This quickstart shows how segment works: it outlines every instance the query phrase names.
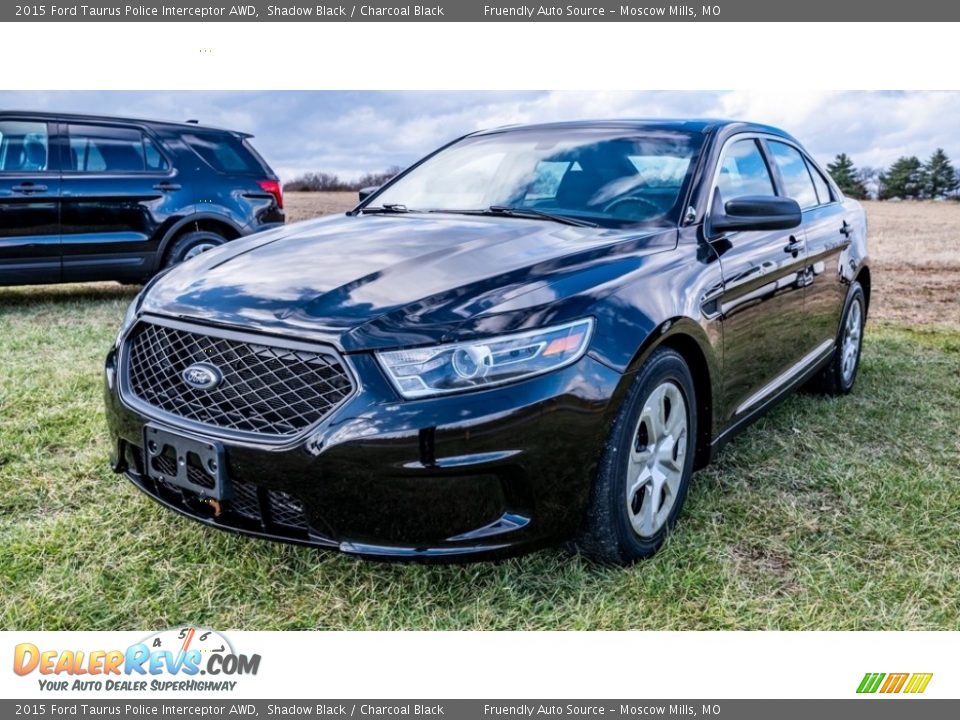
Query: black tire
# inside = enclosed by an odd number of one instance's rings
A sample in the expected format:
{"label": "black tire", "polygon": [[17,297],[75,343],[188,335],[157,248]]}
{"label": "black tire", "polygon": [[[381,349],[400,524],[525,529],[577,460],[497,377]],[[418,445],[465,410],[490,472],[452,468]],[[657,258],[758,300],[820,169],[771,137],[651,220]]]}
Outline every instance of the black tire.
{"label": "black tire", "polygon": [[[862,346],[863,333],[866,316],[866,300],[862,288],[855,280],[848,294],[847,302],[842,316],[835,349],[828,364],[812,379],[808,386],[810,390],[816,393],[832,396],[841,396],[850,393],[855,383],[859,368]],[[845,340],[851,315],[859,307],[859,333],[856,339],[852,370],[848,373],[844,373],[844,360]]]}
{"label": "black tire", "polygon": [[[590,559],[607,564],[628,565],[640,559],[650,557],[660,548],[681,512],[693,470],[697,432],[696,397],[690,370],[681,355],[667,347],[654,352],[637,373],[619,411],[605,446],[598,468],[583,528],[574,542],[575,549]],[[634,528],[627,500],[628,466],[631,450],[644,444],[643,427],[640,422],[644,407],[654,391],[660,389],[665,383],[679,390],[686,410],[685,451],[678,487],[665,521],[653,535],[643,537]]]}
{"label": "black tire", "polygon": [[173,244],[167,252],[164,267],[169,267],[183,261],[197,248],[205,245],[216,246],[222,245],[227,240],[216,232],[201,230],[186,233],[175,240]]}

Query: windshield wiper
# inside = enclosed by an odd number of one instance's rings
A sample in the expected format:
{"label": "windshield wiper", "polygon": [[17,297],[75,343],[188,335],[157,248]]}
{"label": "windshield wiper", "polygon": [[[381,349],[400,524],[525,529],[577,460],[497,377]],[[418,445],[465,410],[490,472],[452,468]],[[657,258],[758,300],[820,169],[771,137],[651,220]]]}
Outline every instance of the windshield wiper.
{"label": "windshield wiper", "polygon": [[596,223],[563,215],[555,214],[532,208],[502,206],[494,205],[484,210],[430,210],[422,211],[409,209],[406,205],[398,203],[389,203],[379,206],[365,207],[358,211],[362,214],[400,214],[418,212],[464,214],[513,217],[546,220],[568,225],[582,227],[599,227]]}
{"label": "windshield wiper", "polygon": [[599,227],[596,223],[567,216],[547,212],[533,208],[502,206],[492,205],[485,211],[481,211],[481,214],[547,220],[568,225],[583,227]]}
{"label": "windshield wiper", "polygon": [[388,203],[380,206],[364,207],[359,212],[363,214],[399,214],[413,212],[406,207],[408,206],[398,203]]}

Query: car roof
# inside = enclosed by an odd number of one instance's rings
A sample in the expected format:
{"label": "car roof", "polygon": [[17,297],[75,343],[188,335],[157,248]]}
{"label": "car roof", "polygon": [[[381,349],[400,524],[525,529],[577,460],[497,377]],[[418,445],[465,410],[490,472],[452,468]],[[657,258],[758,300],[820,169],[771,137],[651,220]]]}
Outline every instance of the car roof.
{"label": "car roof", "polygon": [[250,134],[209,125],[191,122],[158,121],[149,119],[118,116],[55,112],[47,111],[19,111],[0,111],[0,117],[11,118],[27,118],[43,120],[51,120],[85,122],[114,122],[166,128],[181,130],[199,130],[230,133],[244,137],[253,137]]}
{"label": "car roof", "polygon": [[529,124],[508,125],[477,132],[472,135],[481,135],[523,131],[583,129],[638,130],[652,131],[679,130],[706,134],[720,131],[755,132],[770,134],[792,139],[789,134],[775,127],[749,122],[726,119],[705,118],[673,119],[657,118],[616,118],[582,120]]}

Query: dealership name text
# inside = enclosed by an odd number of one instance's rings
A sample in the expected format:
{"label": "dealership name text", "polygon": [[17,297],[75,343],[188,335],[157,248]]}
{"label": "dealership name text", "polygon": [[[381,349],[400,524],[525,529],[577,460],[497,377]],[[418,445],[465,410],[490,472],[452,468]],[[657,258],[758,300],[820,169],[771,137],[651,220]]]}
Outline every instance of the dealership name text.
{"label": "dealership name text", "polygon": [[654,6],[620,5],[609,7],[602,6],[562,5],[514,6],[484,6],[484,17],[515,17],[532,19],[540,17],[626,17],[635,18],[652,17],[666,17],[694,19],[700,16],[720,16],[720,5],[703,5],[698,12],[695,6],[672,4]]}

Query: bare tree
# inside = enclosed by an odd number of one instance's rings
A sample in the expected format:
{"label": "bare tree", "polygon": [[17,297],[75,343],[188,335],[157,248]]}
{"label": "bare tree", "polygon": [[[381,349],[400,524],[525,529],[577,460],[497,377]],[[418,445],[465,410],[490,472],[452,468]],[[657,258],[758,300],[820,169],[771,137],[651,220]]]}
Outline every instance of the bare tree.
{"label": "bare tree", "polygon": [[378,187],[390,180],[403,170],[398,166],[393,166],[382,172],[374,173],[367,173],[363,175],[354,183],[357,187],[352,189],[358,189],[369,187]]}
{"label": "bare tree", "polygon": [[882,171],[878,168],[867,166],[859,168],[856,172],[856,181],[865,189],[868,199],[876,199],[879,197],[880,183],[880,175]]}
{"label": "bare tree", "polygon": [[401,171],[401,167],[393,166],[382,172],[367,172],[355,180],[342,180],[336,174],[319,171],[306,173],[284,184],[284,192],[325,192],[354,191],[367,187],[382,185]]}

